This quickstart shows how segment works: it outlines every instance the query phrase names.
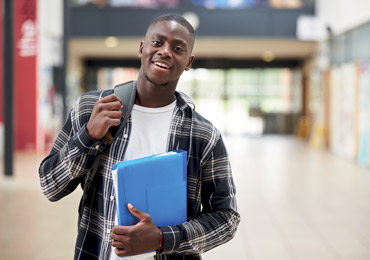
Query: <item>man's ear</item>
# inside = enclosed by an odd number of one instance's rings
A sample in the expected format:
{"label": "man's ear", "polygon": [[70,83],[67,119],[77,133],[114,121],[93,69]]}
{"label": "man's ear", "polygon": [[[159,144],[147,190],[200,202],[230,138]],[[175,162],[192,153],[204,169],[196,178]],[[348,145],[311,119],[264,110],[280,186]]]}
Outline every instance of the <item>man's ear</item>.
{"label": "man's ear", "polygon": [[138,56],[141,60],[142,56],[142,52],[144,45],[144,41],[142,41],[141,40],[140,45],[138,52]]}
{"label": "man's ear", "polygon": [[186,71],[190,70],[191,67],[195,57],[196,56],[192,55],[189,57],[189,59],[188,63],[185,69]]}

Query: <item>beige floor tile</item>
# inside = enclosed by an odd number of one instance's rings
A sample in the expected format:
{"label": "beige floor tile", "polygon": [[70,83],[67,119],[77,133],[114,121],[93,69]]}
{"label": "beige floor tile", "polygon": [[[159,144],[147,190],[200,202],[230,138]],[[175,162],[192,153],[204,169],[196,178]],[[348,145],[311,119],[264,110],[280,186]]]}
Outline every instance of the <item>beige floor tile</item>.
{"label": "beige floor tile", "polygon": [[[222,260],[226,259],[247,260],[370,260],[370,170],[360,167],[352,162],[341,159],[325,151],[311,150],[304,141],[287,136],[268,136],[260,138],[226,137],[237,190],[238,205],[242,220],[236,235],[232,241],[202,255],[205,260]],[[44,155],[28,153],[17,153],[15,160],[15,176],[11,179],[0,176],[0,259],[18,259],[53,260],[72,259],[77,228],[77,211],[81,190],[77,189],[75,193],[58,202],[52,203],[46,200],[40,190],[38,180],[38,166]],[[2,174],[3,161],[1,161],[0,170]]]}

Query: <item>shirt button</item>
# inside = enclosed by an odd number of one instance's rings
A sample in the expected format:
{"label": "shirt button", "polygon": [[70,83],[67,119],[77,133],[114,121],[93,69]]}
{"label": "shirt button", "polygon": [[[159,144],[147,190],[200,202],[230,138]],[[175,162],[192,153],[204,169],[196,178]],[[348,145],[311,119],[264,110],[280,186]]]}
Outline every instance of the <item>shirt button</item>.
{"label": "shirt button", "polygon": [[107,231],[107,233],[110,233],[111,231],[112,230],[108,228]]}
{"label": "shirt button", "polygon": [[114,196],[110,196],[110,200],[114,200]]}
{"label": "shirt button", "polygon": [[97,145],[95,147],[96,149],[100,149],[98,148],[101,146]]}
{"label": "shirt button", "polygon": [[124,134],[123,137],[125,139],[127,139],[128,138],[128,134]]}

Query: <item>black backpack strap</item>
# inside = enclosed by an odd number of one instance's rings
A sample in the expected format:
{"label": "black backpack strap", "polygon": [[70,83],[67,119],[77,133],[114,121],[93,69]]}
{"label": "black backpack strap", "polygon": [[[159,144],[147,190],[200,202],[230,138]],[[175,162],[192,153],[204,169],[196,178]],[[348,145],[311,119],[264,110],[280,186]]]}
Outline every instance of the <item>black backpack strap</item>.
{"label": "black backpack strap", "polygon": [[135,101],[136,95],[136,81],[131,81],[121,84],[120,84],[114,87],[114,94],[120,98],[122,102],[122,117],[123,117],[120,124],[117,128],[113,128],[108,131],[104,138],[104,139],[107,143],[111,144],[116,136],[120,134],[120,133],[124,128],[130,115]]}
{"label": "black backpack strap", "polygon": [[[120,98],[122,102],[122,119],[120,125],[117,127],[112,127],[107,133],[104,138],[104,141],[109,144],[113,143],[114,138],[119,135],[126,125],[127,121],[130,116],[135,101],[136,95],[136,81],[130,81],[125,83],[118,85],[114,87],[114,94]],[[85,181],[83,188],[83,193],[79,208],[80,216],[82,216],[84,205],[95,176],[97,172],[100,159],[100,154],[98,154],[95,159],[90,173],[86,176]]]}

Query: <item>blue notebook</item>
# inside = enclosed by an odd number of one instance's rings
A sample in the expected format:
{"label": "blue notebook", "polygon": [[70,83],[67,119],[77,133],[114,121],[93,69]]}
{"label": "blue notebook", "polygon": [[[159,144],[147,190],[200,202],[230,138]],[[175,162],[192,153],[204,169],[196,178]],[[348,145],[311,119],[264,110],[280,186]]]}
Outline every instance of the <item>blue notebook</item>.
{"label": "blue notebook", "polygon": [[113,165],[112,171],[116,198],[118,225],[135,225],[139,220],[128,211],[127,204],[130,203],[140,210],[149,214],[156,226],[176,225],[187,221],[187,152],[182,150],[178,150],[171,152],[127,161],[123,161]]}

